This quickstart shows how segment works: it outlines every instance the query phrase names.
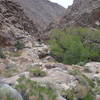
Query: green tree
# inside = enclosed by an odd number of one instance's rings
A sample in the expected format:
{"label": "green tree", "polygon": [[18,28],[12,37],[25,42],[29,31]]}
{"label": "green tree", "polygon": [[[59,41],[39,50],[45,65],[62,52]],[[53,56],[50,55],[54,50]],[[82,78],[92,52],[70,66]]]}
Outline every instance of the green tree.
{"label": "green tree", "polygon": [[53,57],[55,57],[56,60],[60,62],[62,62],[66,64],[76,64],[80,62],[86,62],[90,60],[97,61],[99,61],[100,59],[100,47],[97,45],[100,45],[100,44],[94,42],[97,42],[100,38],[97,37],[99,37],[99,33],[100,31],[95,31],[97,32],[93,33],[94,31],[89,30],[91,29],[84,28],[80,28],[76,29],[78,28],[73,29],[75,28],[70,29],[69,27],[68,31],[66,28],[66,31],[56,30],[53,31],[50,42],[51,48],[51,53]]}

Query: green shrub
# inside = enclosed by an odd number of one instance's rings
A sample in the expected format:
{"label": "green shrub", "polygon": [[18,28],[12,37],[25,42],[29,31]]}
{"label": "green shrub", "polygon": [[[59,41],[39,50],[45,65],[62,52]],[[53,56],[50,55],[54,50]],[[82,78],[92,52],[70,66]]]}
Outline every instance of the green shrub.
{"label": "green shrub", "polygon": [[20,85],[16,85],[16,88],[19,92],[24,94],[25,100],[27,99],[25,98],[35,97],[33,98],[31,99],[33,100],[56,100],[56,97],[57,95],[55,90],[53,86],[53,89],[49,84],[49,86],[45,84],[44,86],[43,84],[30,80],[31,79],[27,79],[23,77],[18,80],[19,84]]}
{"label": "green shrub", "polygon": [[0,58],[5,59],[6,57],[2,49],[0,47]]}
{"label": "green shrub", "polygon": [[77,64],[77,65],[82,66],[83,66],[87,63],[85,62],[80,62],[78,63]]}
{"label": "green shrub", "polygon": [[53,34],[52,39],[50,43],[51,43],[51,47],[52,53],[51,51],[52,56],[54,56],[57,61],[62,62],[66,64],[77,64],[79,62],[84,62],[88,60],[89,54],[89,49],[84,47],[84,46],[81,41],[79,36],[68,34],[58,31],[60,32],[58,32],[55,34]]}
{"label": "green shrub", "polygon": [[85,96],[83,100],[94,100],[94,98],[92,94],[90,93],[88,93],[86,97]]}
{"label": "green shrub", "polygon": [[89,56],[89,60],[96,61],[100,61],[100,29],[94,29],[88,28],[77,27],[73,28],[68,28],[64,31],[68,34],[71,34],[78,35],[80,38],[85,47],[88,47],[89,49],[90,55]]}
{"label": "green shrub", "polygon": [[35,69],[31,69],[30,72],[31,76],[42,77],[46,76],[48,74],[46,72],[39,68]]}
{"label": "green shrub", "polygon": [[18,41],[15,43],[15,47],[19,50],[23,49],[25,46],[23,42]]}
{"label": "green shrub", "polygon": [[56,30],[54,30],[51,36],[50,44],[51,46],[51,54],[57,61],[67,64],[76,64],[80,62],[94,61],[100,61],[100,46],[99,42],[100,36],[100,30],[92,31],[91,29],[85,28],[68,28],[70,29],[66,29],[66,31]]}

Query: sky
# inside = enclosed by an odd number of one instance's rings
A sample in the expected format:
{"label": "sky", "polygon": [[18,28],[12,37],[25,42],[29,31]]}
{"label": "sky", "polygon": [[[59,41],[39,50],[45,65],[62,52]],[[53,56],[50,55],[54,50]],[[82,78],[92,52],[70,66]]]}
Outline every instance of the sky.
{"label": "sky", "polygon": [[74,0],[49,0],[51,1],[59,4],[66,8],[70,5],[72,5],[73,1]]}

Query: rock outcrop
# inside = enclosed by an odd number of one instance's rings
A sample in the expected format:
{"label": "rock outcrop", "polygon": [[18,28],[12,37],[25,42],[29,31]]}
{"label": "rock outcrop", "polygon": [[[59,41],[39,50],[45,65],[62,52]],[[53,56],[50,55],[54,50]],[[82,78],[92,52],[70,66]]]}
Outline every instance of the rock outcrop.
{"label": "rock outcrop", "polygon": [[32,23],[34,22],[32,21],[27,17],[23,11],[23,10],[20,5],[17,4],[11,1],[7,0],[0,0],[0,45],[7,45],[14,44],[16,40],[21,39],[30,34],[32,35],[33,34],[37,35],[35,34],[39,33],[39,29],[38,31],[36,24]]}
{"label": "rock outcrop", "polygon": [[99,28],[100,24],[100,1],[98,0],[74,0],[73,5],[69,7],[66,11],[66,13],[62,18],[60,21],[61,28],[62,26],[63,28],[67,26],[83,26],[96,27],[98,26]]}

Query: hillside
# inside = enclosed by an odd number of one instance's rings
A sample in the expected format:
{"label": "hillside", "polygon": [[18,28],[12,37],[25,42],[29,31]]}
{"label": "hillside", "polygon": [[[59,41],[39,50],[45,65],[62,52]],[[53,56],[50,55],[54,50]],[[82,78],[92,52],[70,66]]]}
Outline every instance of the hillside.
{"label": "hillside", "polygon": [[13,2],[4,0],[0,0],[0,45],[14,45],[14,42],[15,44],[16,40],[21,39],[30,34],[32,35],[33,34],[37,35],[39,32],[37,25],[27,17],[23,11],[23,10],[20,5],[17,4]]}
{"label": "hillside", "polygon": [[71,6],[66,10],[66,14],[64,15],[60,21],[60,25],[63,25],[60,27],[66,26],[64,27],[69,26],[75,26],[73,25],[78,26],[84,26],[95,27],[100,26],[100,1],[98,0],[74,0],[73,5]]}
{"label": "hillside", "polygon": [[28,17],[32,20],[37,24],[40,25],[41,28],[46,28],[47,24],[48,26],[49,24],[50,23],[56,19],[59,19],[61,15],[62,16],[64,14],[65,10],[66,9],[61,6],[57,4],[51,2],[47,0],[12,0],[15,1],[21,5],[24,10],[24,11]]}

